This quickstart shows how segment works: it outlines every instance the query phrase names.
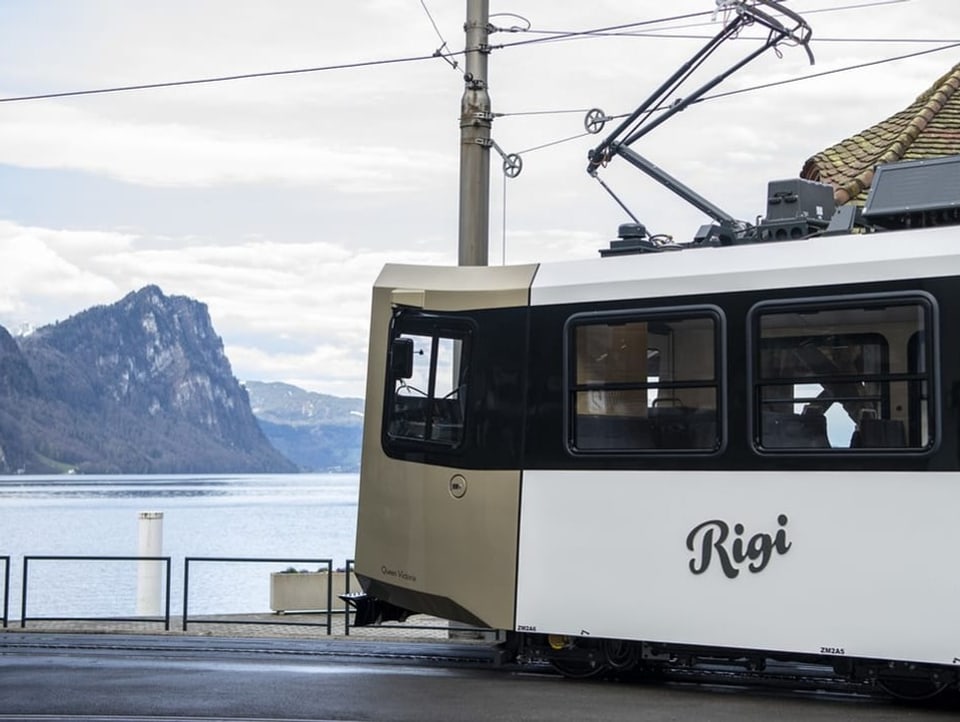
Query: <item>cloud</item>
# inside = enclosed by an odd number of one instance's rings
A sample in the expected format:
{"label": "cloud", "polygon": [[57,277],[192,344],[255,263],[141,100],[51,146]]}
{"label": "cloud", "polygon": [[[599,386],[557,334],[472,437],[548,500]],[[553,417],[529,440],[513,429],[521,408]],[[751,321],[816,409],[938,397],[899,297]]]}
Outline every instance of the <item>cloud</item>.
{"label": "cloud", "polygon": [[[420,62],[176,88],[0,105],[0,198],[5,198],[0,226],[0,324],[48,323],[149,284],[206,302],[239,378],[297,383],[313,390],[362,396],[370,288],[384,262],[455,264],[462,56],[456,72],[441,57]],[[406,0],[374,0],[346,3],[170,0],[153,6],[108,0],[56,3],[0,3],[0,95],[9,96],[427,55],[442,44],[421,6]],[[701,39],[607,36],[517,46],[542,35],[503,32],[492,35],[488,77],[494,112],[493,139],[504,152],[523,152],[523,174],[504,183],[496,149],[491,158],[491,263],[593,258],[629,217],[585,171],[586,154],[604,135],[582,137],[584,111],[599,106],[612,116],[628,113],[705,42]],[[806,158],[905,107],[955,62],[954,51],[711,100],[692,106],[637,142],[633,148],[715,203],[746,221],[763,212],[767,181],[796,175]],[[798,47],[766,54],[718,88],[719,93],[829,71],[930,47],[912,43],[858,42],[878,37],[944,38],[960,26],[960,3],[950,0],[897,3],[843,10],[798,0],[789,7],[809,14],[817,63],[812,69]],[[534,30],[573,31],[707,11],[669,24],[674,34],[712,35],[719,29],[703,0],[678,0],[670,5],[603,0],[588,3],[519,0],[504,9],[530,19]],[[650,230],[688,239],[706,217],[619,158],[600,175]],[[449,50],[463,47],[464,3],[427,3]],[[706,63],[682,96],[756,46],[756,39],[730,42]],[[494,25],[520,24],[515,17],[494,16]]]}
{"label": "cloud", "polygon": [[96,231],[68,231],[26,227],[0,220],[0,256],[5,260],[0,266],[0,306],[6,314],[35,324],[47,320],[42,318],[45,309],[72,309],[78,311],[86,304],[92,304],[117,292],[117,286],[111,281],[85,266],[89,256],[106,252],[117,253],[129,248],[130,239],[129,235]]}
{"label": "cloud", "polygon": [[332,186],[343,192],[384,193],[413,192],[420,184],[419,179],[449,165],[442,155],[428,152],[407,153],[401,148],[370,145],[345,147],[316,139],[263,137],[212,131],[187,125],[136,123],[102,117],[84,110],[53,105],[32,105],[0,116],[0,158],[6,164],[30,168],[81,170],[131,183],[155,186],[205,186],[241,183]]}
{"label": "cloud", "polygon": [[355,249],[331,242],[297,243],[257,240],[211,245],[165,238],[167,248],[157,248],[157,241],[126,233],[87,232],[27,227],[0,221],[0,254],[7,260],[0,268],[0,324],[14,329],[24,322],[37,327],[70,316],[92,305],[113,303],[127,293],[153,283],[169,295],[185,295],[207,303],[215,329],[223,340],[236,375],[244,380],[289,381],[291,372],[309,389],[333,394],[332,387],[358,397],[363,393],[371,288],[385,262],[451,265],[453,254],[418,250],[394,251]]}
{"label": "cloud", "polygon": [[353,346],[326,344],[313,347],[302,353],[267,353],[261,348],[229,344],[224,348],[236,374],[243,380],[276,380],[292,384],[311,391],[341,396],[364,397],[366,376],[366,346],[361,349]]}

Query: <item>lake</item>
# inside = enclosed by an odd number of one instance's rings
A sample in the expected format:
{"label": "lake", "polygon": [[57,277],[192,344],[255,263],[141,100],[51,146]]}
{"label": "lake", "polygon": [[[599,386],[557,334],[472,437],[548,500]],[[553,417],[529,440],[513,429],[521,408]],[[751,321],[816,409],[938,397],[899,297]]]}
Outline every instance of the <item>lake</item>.
{"label": "lake", "polygon": [[[358,474],[258,475],[42,476],[0,476],[0,556],[10,556],[10,618],[20,619],[23,556],[138,556],[139,512],[163,512],[163,555],[172,557],[171,613],[182,613],[184,557],[222,557],[304,559],[332,559],[334,568],[341,568],[354,555],[358,486]],[[37,560],[29,562],[28,617],[129,616],[136,612],[137,562],[52,561]],[[284,563],[245,564],[191,563],[189,615],[269,612],[269,573],[290,567],[315,568],[320,565]]]}

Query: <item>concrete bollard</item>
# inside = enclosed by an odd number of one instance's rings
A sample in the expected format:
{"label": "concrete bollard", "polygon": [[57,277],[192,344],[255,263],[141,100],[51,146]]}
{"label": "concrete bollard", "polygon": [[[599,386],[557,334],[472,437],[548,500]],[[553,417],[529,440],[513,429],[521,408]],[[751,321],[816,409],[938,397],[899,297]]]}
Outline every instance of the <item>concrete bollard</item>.
{"label": "concrete bollard", "polygon": [[[137,601],[136,612],[137,616],[162,616],[164,562],[159,561],[138,561]],[[140,512],[138,531],[139,538],[138,557],[157,557],[162,555],[163,519],[163,512]]]}

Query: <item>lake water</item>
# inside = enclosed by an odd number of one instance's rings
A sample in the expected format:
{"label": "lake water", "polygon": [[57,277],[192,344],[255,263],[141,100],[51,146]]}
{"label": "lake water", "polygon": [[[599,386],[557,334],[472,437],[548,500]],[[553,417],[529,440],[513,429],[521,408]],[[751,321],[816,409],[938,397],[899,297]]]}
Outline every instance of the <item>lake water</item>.
{"label": "lake water", "polygon": [[[289,475],[53,476],[0,476],[0,556],[10,556],[10,619],[20,619],[23,556],[138,556],[140,512],[163,512],[163,545],[161,555],[171,557],[171,613],[182,613],[184,557],[220,557],[306,559],[332,559],[334,568],[342,568],[354,555],[358,485],[357,474],[297,474]],[[131,616],[136,613],[137,562],[54,561],[34,560],[29,563],[27,617]],[[290,567],[314,569],[321,565],[301,563],[190,563],[189,615],[269,612],[269,573]]]}

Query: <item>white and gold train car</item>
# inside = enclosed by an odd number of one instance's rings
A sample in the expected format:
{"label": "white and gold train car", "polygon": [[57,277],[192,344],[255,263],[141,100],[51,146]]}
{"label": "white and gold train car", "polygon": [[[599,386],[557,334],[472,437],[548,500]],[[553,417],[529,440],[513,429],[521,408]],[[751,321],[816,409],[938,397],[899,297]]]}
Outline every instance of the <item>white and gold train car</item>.
{"label": "white and gold train car", "polygon": [[960,512],[960,228],[944,227],[507,267],[441,268],[387,265],[374,285],[355,567],[368,596],[399,608],[509,631],[511,650],[548,659],[572,674],[621,669],[665,659],[795,660],[820,661],[853,678],[956,687],[960,670],[960,628],[955,613],[960,592],[955,543]]}

